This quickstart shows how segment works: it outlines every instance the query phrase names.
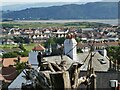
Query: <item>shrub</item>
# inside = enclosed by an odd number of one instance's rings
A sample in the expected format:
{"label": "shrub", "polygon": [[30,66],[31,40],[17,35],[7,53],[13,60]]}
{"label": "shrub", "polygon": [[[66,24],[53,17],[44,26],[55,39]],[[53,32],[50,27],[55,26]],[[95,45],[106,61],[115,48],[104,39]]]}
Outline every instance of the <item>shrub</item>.
{"label": "shrub", "polygon": [[18,56],[18,54],[14,52],[9,52],[4,54],[3,53],[3,58],[13,58]]}
{"label": "shrub", "polygon": [[15,62],[17,63],[13,66],[15,66],[18,73],[19,74],[24,68],[25,70],[26,64],[26,62],[20,62],[22,63],[19,62]]}
{"label": "shrub", "polygon": [[77,48],[77,53],[83,53],[83,51],[79,48],[78,50]]}
{"label": "shrub", "polygon": [[27,57],[29,52],[27,51],[23,51],[25,52],[20,52],[21,57]]}
{"label": "shrub", "polygon": [[27,51],[22,52],[14,51],[15,52],[10,52],[3,54],[3,58],[12,58],[16,57],[20,55],[22,57],[27,57],[29,52]]}
{"label": "shrub", "polygon": [[26,50],[23,45],[24,44],[20,44],[19,47],[21,50],[26,51]]}

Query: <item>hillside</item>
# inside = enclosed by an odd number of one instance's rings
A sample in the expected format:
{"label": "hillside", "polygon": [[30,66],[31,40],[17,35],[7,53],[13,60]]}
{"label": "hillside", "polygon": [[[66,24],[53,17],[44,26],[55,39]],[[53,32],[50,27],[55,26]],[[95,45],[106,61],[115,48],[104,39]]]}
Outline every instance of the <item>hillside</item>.
{"label": "hillside", "polygon": [[7,18],[18,19],[22,20],[23,19],[30,20],[35,19],[33,20],[48,19],[46,20],[51,19],[114,19],[118,18],[118,3],[114,2],[93,2],[95,3],[79,4],[81,5],[77,4],[73,4],[58,6],[45,7],[35,8],[29,8],[22,10],[9,12],[7,13],[3,13],[2,18]]}
{"label": "hillside", "polygon": [[[40,7],[46,7],[55,6],[59,6],[69,4],[71,4],[71,2],[33,2],[35,3],[28,2],[24,3],[26,2],[22,3],[16,4],[7,5],[3,5],[2,8],[3,11],[9,11],[7,10],[11,11],[15,11],[24,9],[28,8],[32,8],[35,7],[33,8]],[[76,2],[73,4],[83,4],[79,2],[80,3]]]}

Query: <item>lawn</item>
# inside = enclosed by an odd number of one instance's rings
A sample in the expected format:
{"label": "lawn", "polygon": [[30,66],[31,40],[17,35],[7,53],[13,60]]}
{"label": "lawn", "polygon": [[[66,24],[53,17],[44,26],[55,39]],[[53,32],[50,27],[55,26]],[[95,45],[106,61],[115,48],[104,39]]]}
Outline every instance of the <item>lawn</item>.
{"label": "lawn", "polygon": [[12,21],[14,22],[6,22],[0,23],[1,24],[3,25],[1,26],[8,27],[6,26],[10,27],[14,27],[25,28],[43,28],[56,27],[71,27],[82,28],[89,27],[88,23],[84,23],[80,22],[82,23],[76,22],[62,23],[50,23],[52,22],[48,23],[34,22],[16,22]]}
{"label": "lawn", "polygon": [[[35,46],[38,44],[30,43],[32,44],[24,44],[24,47],[27,51],[31,51],[34,47]],[[16,47],[17,49],[18,45],[0,45],[0,48],[6,48],[10,49]]]}
{"label": "lawn", "polygon": [[24,44],[24,48],[28,51],[31,51],[37,44],[32,43],[30,44]]}
{"label": "lawn", "polygon": [[26,28],[42,28],[55,27],[63,27],[65,25],[61,23],[47,23],[33,22],[4,22],[2,23],[0,23],[0,26],[2,24],[2,26],[7,27],[8,26],[9,27],[13,27]]}
{"label": "lawn", "polygon": [[0,45],[0,48],[14,48],[19,46],[17,45],[11,45],[7,44],[5,45]]}

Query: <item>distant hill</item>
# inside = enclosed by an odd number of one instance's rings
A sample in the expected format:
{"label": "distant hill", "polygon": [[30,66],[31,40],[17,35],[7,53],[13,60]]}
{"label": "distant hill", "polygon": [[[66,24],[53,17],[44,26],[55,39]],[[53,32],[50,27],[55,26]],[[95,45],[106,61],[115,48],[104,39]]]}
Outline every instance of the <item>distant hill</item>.
{"label": "distant hill", "polygon": [[[24,9],[28,8],[32,8],[35,7],[33,8],[40,7],[46,7],[55,6],[59,6],[69,4],[71,4],[71,2],[44,2],[38,3],[40,2],[36,3],[32,3],[28,2],[27,3],[23,3],[17,4],[19,3],[15,4],[7,5],[3,5],[2,8],[3,11],[15,11]],[[82,4],[80,2],[76,2],[73,4]]]}
{"label": "distant hill", "polygon": [[2,18],[7,18],[5,19],[9,18],[17,20],[18,19],[22,20],[23,19],[30,20],[34,19],[32,20],[48,19],[46,20],[51,19],[114,19],[118,18],[118,3],[116,2],[93,2],[95,3],[79,4],[81,5],[77,4],[71,4],[59,6],[44,7],[34,8],[29,8],[17,11],[7,12],[9,13],[4,13],[2,14]]}

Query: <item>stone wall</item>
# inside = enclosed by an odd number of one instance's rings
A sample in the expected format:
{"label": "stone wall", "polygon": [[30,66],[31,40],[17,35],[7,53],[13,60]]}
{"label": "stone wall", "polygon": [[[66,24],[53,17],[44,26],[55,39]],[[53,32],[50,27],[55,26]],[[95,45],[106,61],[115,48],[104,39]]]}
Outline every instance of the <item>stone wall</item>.
{"label": "stone wall", "polygon": [[[108,81],[113,80],[118,80],[120,83],[120,72],[111,71],[105,72],[98,72],[97,70],[96,74],[97,78],[96,76],[96,85],[97,89],[105,89],[103,88],[108,89],[110,89],[110,82]],[[80,74],[80,76],[82,76],[86,75],[86,72],[85,71],[81,71]],[[84,88],[85,88],[85,85],[82,85],[79,87]]]}

